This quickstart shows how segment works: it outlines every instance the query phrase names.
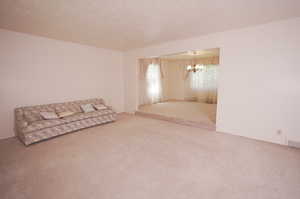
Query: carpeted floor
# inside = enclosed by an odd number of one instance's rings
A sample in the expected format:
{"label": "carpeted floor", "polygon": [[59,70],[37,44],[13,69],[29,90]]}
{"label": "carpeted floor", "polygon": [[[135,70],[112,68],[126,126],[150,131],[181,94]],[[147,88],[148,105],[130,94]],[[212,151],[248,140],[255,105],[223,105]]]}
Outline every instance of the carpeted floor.
{"label": "carpeted floor", "polygon": [[169,102],[165,102],[148,105],[144,105],[139,107],[139,111],[142,112],[147,113],[156,114],[168,117],[172,117],[190,121],[203,123],[211,125],[211,124],[214,125],[216,120],[216,108],[217,108],[216,104],[210,104],[197,102],[179,101],[171,101]]}
{"label": "carpeted floor", "polygon": [[120,120],[114,123],[87,129],[26,147],[21,144],[17,139],[13,138],[0,141],[0,199],[7,199],[97,199],[152,199],[156,198],[171,199],[227,198],[232,199],[293,199],[300,198],[300,150],[225,134],[217,133],[157,120],[133,116],[123,116]]}

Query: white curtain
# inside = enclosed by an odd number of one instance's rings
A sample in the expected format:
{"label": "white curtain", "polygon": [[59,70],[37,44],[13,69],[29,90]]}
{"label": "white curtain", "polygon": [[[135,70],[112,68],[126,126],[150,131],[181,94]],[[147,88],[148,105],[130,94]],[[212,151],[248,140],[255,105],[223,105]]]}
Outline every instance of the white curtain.
{"label": "white curtain", "polygon": [[185,70],[185,66],[190,64],[191,62],[188,60],[162,60],[161,62],[163,70],[164,70],[164,78],[162,79],[163,95],[163,100],[167,101],[168,100],[184,100],[185,95],[184,94],[185,91],[184,88],[185,79],[187,75],[187,71]]}
{"label": "white curtain", "polygon": [[[139,96],[140,101],[139,103],[140,105],[157,103],[158,102],[162,101],[162,81],[163,73],[162,73],[160,64],[156,62],[147,62],[146,67],[144,63],[144,74],[145,75],[141,75],[140,82],[140,91],[139,89],[140,97]],[[143,72],[143,71],[139,71],[142,72]]]}
{"label": "white curtain", "polygon": [[150,64],[146,73],[147,89],[147,93],[149,100],[150,103],[156,103],[161,101],[162,96],[162,92],[161,75],[160,66],[157,64]]}
{"label": "white curtain", "polygon": [[201,69],[195,72],[190,72],[187,79],[186,80],[186,84],[187,94],[190,98],[192,96],[197,98],[197,100],[203,102],[212,104],[216,104],[217,102],[217,65],[201,65]]}

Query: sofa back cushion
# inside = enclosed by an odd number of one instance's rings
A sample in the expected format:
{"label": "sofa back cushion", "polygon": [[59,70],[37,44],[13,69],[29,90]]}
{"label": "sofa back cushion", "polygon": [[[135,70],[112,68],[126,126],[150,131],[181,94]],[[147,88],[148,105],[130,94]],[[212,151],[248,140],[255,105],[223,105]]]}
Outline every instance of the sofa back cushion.
{"label": "sofa back cushion", "polygon": [[55,112],[57,113],[64,112],[68,111],[78,113],[78,112],[82,112],[80,105],[89,104],[97,105],[98,104],[104,104],[104,101],[100,98],[93,98],[95,99],[80,100],[68,102],[42,105],[30,106],[17,108],[18,110],[21,109],[23,113],[23,116],[27,122],[31,123],[37,121],[43,120],[43,119],[40,114],[40,112]]}
{"label": "sofa back cushion", "polygon": [[30,123],[38,121],[43,120],[42,115],[41,117],[40,112],[55,112],[55,109],[52,108],[48,106],[40,105],[36,105],[38,106],[24,107],[23,110],[23,115],[25,119],[28,123]]}
{"label": "sofa back cushion", "polygon": [[24,117],[27,122],[30,123],[42,120],[43,118],[41,116],[39,111],[24,111]]}
{"label": "sofa back cushion", "polygon": [[55,106],[55,110],[57,113],[68,112],[75,112],[73,113],[81,112],[80,105],[77,104],[79,103],[73,102],[67,102],[65,103],[56,104]]}

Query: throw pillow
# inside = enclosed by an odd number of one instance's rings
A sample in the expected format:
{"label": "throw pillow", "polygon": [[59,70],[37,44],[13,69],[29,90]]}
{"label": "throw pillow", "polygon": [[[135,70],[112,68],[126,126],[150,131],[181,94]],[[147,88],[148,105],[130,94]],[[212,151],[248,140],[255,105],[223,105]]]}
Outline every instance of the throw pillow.
{"label": "throw pillow", "polygon": [[108,108],[104,105],[102,104],[98,104],[93,106],[97,109],[95,110],[101,110],[106,109]]}
{"label": "throw pillow", "polygon": [[80,105],[80,106],[84,113],[86,113],[95,111],[94,106],[93,108],[92,104],[83,104],[85,105]]}
{"label": "throw pillow", "polygon": [[58,113],[59,118],[61,118],[73,115],[74,113],[75,115],[75,112],[67,111],[63,112]]}
{"label": "throw pillow", "polygon": [[58,119],[58,117],[56,113],[54,112],[40,112],[41,117],[46,120],[53,119]]}

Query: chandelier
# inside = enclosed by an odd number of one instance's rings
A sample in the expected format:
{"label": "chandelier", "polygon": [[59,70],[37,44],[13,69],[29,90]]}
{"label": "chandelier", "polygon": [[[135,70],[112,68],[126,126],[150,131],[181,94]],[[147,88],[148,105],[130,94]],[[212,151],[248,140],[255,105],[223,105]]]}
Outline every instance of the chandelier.
{"label": "chandelier", "polygon": [[186,68],[188,72],[193,72],[202,71],[204,67],[202,66],[204,65],[194,64],[192,65],[188,65],[187,68]]}

